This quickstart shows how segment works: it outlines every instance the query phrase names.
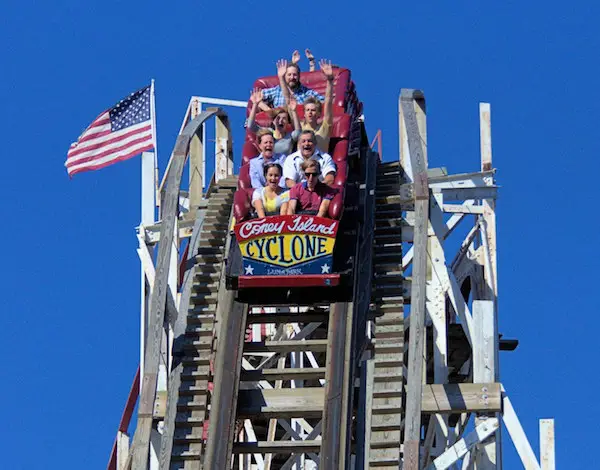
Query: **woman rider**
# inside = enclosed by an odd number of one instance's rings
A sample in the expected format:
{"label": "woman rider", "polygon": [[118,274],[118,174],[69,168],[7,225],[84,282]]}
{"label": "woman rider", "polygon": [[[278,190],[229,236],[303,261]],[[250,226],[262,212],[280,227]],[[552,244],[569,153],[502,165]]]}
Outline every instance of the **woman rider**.
{"label": "woman rider", "polygon": [[[275,140],[274,153],[288,155],[295,151],[297,141],[301,128],[300,122],[296,112],[297,102],[292,98],[287,108],[280,107],[268,111],[272,119],[272,123],[271,127]],[[260,103],[263,99],[262,89],[254,89],[251,94],[252,107],[249,115],[247,124],[249,129],[253,132],[258,132],[262,128],[255,123],[255,116],[258,111]],[[290,123],[290,115],[294,124],[294,129],[291,133],[287,130]]]}
{"label": "woman rider", "polygon": [[254,207],[259,218],[263,218],[268,215],[286,215],[289,198],[289,192],[279,186],[282,173],[282,168],[280,164],[276,163],[267,163],[264,167],[264,172],[266,183],[265,187],[254,190],[252,198],[252,206]]}

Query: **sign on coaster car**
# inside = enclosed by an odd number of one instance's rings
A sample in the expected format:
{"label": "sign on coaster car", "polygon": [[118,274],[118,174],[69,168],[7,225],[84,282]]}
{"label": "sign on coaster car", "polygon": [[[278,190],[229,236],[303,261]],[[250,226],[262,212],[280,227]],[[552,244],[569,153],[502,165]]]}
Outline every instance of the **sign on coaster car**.
{"label": "sign on coaster car", "polygon": [[290,275],[313,274],[330,274],[332,266],[332,256],[339,222],[335,220],[313,216],[303,215],[294,215],[290,216],[274,216],[251,220],[237,224],[234,228],[237,240],[243,260],[243,270],[241,274],[246,276],[259,275]]}

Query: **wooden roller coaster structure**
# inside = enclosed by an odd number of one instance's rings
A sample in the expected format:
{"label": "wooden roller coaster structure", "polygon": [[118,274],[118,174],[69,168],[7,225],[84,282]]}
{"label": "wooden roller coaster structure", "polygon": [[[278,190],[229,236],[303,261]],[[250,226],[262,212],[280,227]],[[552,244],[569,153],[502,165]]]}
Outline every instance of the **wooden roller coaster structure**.
{"label": "wooden roller coaster structure", "polygon": [[[381,161],[381,133],[377,133],[378,151],[369,146],[363,121],[359,152],[360,176],[349,182],[355,190],[353,202],[345,207],[354,222],[339,227],[357,242],[352,262],[353,287],[350,297],[304,302],[290,291],[292,302],[269,305],[242,302],[235,290],[229,290],[225,279],[232,248],[232,202],[238,179],[234,174],[232,135],[225,107],[246,107],[246,102],[192,97],[161,185],[157,188],[155,155],[147,153],[142,156],[142,222],[138,228],[139,254],[142,265],[141,361],[114,443],[108,470],[232,469],[264,470],[309,469],[336,470],[447,469],[502,469],[501,421],[512,440],[525,469],[554,470],[554,420],[540,421],[540,457],[535,456],[499,377],[499,351],[515,349],[516,341],[501,339],[498,330],[498,291],[495,205],[497,190],[492,163],[490,105],[480,104],[481,169],[467,174],[449,174],[445,168],[428,168],[425,96],[420,90],[403,89],[398,100],[400,159]],[[212,179],[206,183],[206,125],[215,119],[215,170]],[[137,420],[132,441],[127,432],[139,392]],[[189,185],[181,187],[185,164],[189,163]]]}

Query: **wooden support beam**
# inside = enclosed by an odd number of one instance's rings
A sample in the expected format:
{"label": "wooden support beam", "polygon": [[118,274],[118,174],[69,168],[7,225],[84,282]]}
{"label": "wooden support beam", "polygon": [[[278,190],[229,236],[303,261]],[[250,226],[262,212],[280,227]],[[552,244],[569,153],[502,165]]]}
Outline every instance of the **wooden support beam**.
{"label": "wooden support beam", "polygon": [[215,180],[217,183],[233,173],[233,147],[231,134],[229,126],[229,120],[226,115],[222,117],[217,117],[215,135],[216,139],[215,144]]}
{"label": "wooden support beam", "polygon": [[[189,212],[187,217],[193,219],[203,196],[203,192],[205,168],[206,163],[204,160],[204,147],[205,127],[203,125],[199,133],[195,135],[190,142],[189,159]],[[191,106],[191,114],[192,120],[202,112],[202,104],[196,99],[192,99]]]}
{"label": "wooden support beam", "polygon": [[117,437],[117,470],[126,470],[126,467],[129,454],[129,446],[130,440],[128,435],[124,432],[118,430]]}
{"label": "wooden support beam", "polygon": [[323,412],[323,423],[321,460],[323,468],[340,469],[346,468],[346,462],[348,440],[347,431],[351,422],[348,416],[349,406],[348,402],[351,371],[348,366],[350,350],[352,345],[352,319],[353,303],[338,302],[331,305],[329,322],[325,385],[325,398]]}
{"label": "wooden support beam", "polygon": [[426,283],[427,267],[427,240],[429,212],[429,194],[427,170],[427,151],[425,99],[423,93],[417,90],[403,89],[400,96],[401,160],[404,169],[409,168],[409,175],[414,183],[415,206],[414,251],[409,347],[404,449],[404,470],[418,470],[421,427],[421,405],[425,324]]}
{"label": "wooden support beam", "polygon": [[[495,328],[494,315],[494,301],[473,300],[473,309],[474,338],[473,343],[473,382],[478,383],[494,382],[495,378],[495,359],[498,346],[498,335]],[[497,470],[497,456],[501,451],[496,440],[492,434],[484,443],[478,445],[475,460],[477,470]],[[491,419],[488,414],[479,414],[474,422],[477,425]]]}
{"label": "wooden support beam", "polygon": [[205,469],[229,469],[231,465],[232,446],[235,423],[241,363],[248,306],[235,301],[235,291],[220,289],[216,316],[221,325],[217,338],[217,351],[214,364],[215,373],[211,407],[208,439],[205,460]]}
{"label": "wooden support beam", "polygon": [[423,385],[422,404],[422,413],[426,414],[431,413],[457,413],[470,411],[491,412],[496,412],[501,410],[501,384],[493,383],[480,384],[462,383],[460,384],[429,384]]}
{"label": "wooden support beam", "polygon": [[541,470],[555,470],[555,446],[554,423],[554,419],[542,419],[540,422],[540,438]]}
{"label": "wooden support beam", "polygon": [[[266,388],[258,389],[240,390],[238,394],[238,415],[244,417],[254,416],[269,417],[299,417],[308,414],[318,416],[322,413],[325,401],[325,388],[306,388],[288,389]],[[479,384],[463,383],[461,384],[429,384],[423,385],[421,408],[423,414],[452,414],[475,411],[493,413],[501,410],[501,385],[496,383],[485,383]],[[396,406],[392,405],[373,406],[369,411],[373,414],[387,414],[397,412]]]}

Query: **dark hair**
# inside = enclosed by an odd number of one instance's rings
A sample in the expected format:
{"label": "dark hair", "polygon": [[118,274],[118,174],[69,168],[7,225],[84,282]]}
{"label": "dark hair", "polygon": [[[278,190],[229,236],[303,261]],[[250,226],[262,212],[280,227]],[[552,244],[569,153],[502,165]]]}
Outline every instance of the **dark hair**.
{"label": "dark hair", "polygon": [[301,132],[299,137],[305,134],[310,134],[311,136],[311,140],[315,145],[317,142],[316,135],[314,131],[310,129],[306,129]]}
{"label": "dark hair", "polygon": [[289,62],[286,68],[286,70],[291,67],[296,68],[297,71],[300,76],[301,71],[299,66],[300,65]]}
{"label": "dark hair", "polygon": [[268,163],[264,165],[263,172],[266,179],[267,174],[269,169],[274,167],[278,168],[280,176],[282,175],[283,171],[283,170],[282,166],[278,163]]}

